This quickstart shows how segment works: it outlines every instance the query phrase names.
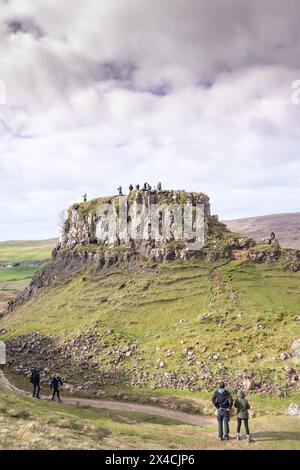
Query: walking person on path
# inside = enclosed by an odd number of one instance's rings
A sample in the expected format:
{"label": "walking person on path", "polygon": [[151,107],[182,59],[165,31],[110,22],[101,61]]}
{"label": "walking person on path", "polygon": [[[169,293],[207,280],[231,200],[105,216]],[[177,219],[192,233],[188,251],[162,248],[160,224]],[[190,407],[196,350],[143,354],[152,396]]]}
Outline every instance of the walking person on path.
{"label": "walking person on path", "polygon": [[40,398],[40,371],[37,369],[33,369],[32,372],[30,380],[33,386],[33,398],[41,399]]}
{"label": "walking person on path", "polygon": [[52,400],[54,401],[55,400],[55,396],[57,396],[58,402],[61,402],[60,395],[60,386],[63,386],[62,380],[58,374],[57,374],[52,378],[51,385],[51,390],[53,390]]}

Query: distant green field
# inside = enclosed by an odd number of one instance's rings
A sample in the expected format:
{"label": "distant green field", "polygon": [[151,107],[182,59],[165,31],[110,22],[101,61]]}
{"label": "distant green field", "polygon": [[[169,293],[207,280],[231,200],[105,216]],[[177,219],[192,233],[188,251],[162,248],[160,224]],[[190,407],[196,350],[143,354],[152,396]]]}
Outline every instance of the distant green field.
{"label": "distant green field", "polygon": [[27,287],[30,283],[32,277],[39,267],[40,266],[29,266],[33,263],[41,263],[50,259],[52,251],[56,243],[55,239],[50,240],[36,241],[18,241],[0,242],[0,264],[13,264],[20,263],[20,266],[8,267],[0,267],[0,311],[4,308],[7,302],[13,299],[16,295]]}
{"label": "distant green field", "polygon": [[[27,287],[29,284],[37,268],[18,267],[20,268],[0,269],[0,304],[2,300],[5,304],[7,299],[7,294],[9,294],[9,300]],[[2,308],[5,305],[0,305]]]}
{"label": "distant green field", "polygon": [[31,279],[37,268],[33,268],[21,267],[20,268],[2,269],[0,269],[0,289],[3,288],[3,284],[10,283],[19,282],[24,280]]}
{"label": "distant green field", "polygon": [[0,263],[14,263],[30,261],[43,261],[48,259],[51,257],[51,253],[56,244],[57,240],[55,239],[49,239],[51,240],[33,241],[18,241],[0,242]]}

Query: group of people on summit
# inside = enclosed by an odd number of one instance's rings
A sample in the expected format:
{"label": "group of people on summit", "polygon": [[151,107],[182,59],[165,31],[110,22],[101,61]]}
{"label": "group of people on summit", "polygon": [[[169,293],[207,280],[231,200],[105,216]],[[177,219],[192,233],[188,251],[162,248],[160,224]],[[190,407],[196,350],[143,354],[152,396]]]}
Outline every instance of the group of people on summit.
{"label": "group of people on summit", "polygon": [[[142,189],[146,191],[150,191],[153,189],[158,192],[160,192],[162,189],[162,183],[160,182],[159,181],[155,187],[154,185],[154,189],[148,182],[145,182]],[[139,190],[141,189],[140,185],[138,184],[134,187],[131,183],[129,186],[129,192],[132,192],[134,189]],[[122,186],[120,186],[117,188],[119,196],[123,196],[123,190]],[[87,202],[88,197],[86,192],[82,197],[83,197],[83,201],[86,202]]]}
{"label": "group of people on summit", "polygon": [[[146,191],[150,191],[152,190],[152,186],[147,182],[145,182],[142,189]],[[131,183],[129,186],[129,192],[131,192],[135,189],[138,190],[140,190],[140,185],[138,184],[134,187]],[[158,182],[157,184],[153,189],[159,192],[160,191],[162,190],[162,186],[161,182]],[[119,188],[117,188],[120,196],[124,195],[123,194],[123,191],[122,186],[119,186]]]}
{"label": "group of people on summit", "polygon": [[[35,398],[40,399],[41,381],[40,373],[39,369],[33,369],[31,374],[30,381],[33,386],[33,398]],[[54,402],[56,395],[59,403],[60,401],[61,403],[60,394],[60,388],[63,384],[61,378],[58,374],[55,374],[52,378],[50,386],[50,389],[53,390],[52,399]]]}

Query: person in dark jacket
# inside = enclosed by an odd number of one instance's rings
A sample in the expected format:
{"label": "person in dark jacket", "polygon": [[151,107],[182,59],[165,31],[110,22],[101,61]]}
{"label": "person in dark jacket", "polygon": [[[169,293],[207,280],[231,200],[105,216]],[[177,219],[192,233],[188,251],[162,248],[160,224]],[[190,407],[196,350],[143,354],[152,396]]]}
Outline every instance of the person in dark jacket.
{"label": "person in dark jacket", "polygon": [[269,243],[269,244],[273,244],[271,243],[276,241],[276,236],[274,232],[272,231],[270,236]]}
{"label": "person in dark jacket", "polygon": [[250,405],[248,401],[245,397],[245,393],[244,392],[240,390],[237,395],[239,397],[235,400],[234,405],[234,407],[237,408],[237,434],[236,436],[237,440],[240,440],[240,435],[241,425],[243,421],[247,437],[247,442],[251,442],[249,427],[248,422],[249,418],[249,414],[248,410],[250,409]]}
{"label": "person in dark jacket", "polygon": [[55,394],[57,397],[59,402],[61,402],[60,395],[60,388],[59,390],[60,385],[63,386],[62,380],[58,374],[57,374],[52,378],[51,385],[51,390],[53,390],[52,400],[54,401],[55,399]]}
{"label": "person in dark jacket", "polygon": [[41,399],[40,398],[40,371],[37,369],[33,369],[32,371],[30,380],[33,386],[33,398]]}
{"label": "person in dark jacket", "polygon": [[[233,405],[233,400],[231,395],[225,385],[222,381],[219,387],[213,394],[212,401],[217,410],[218,429],[219,439],[222,440],[229,440],[229,430],[230,410]],[[223,423],[224,425],[224,433],[223,430]]]}
{"label": "person in dark jacket", "polygon": [[130,192],[132,192],[134,188],[132,184],[130,184],[129,189]]}

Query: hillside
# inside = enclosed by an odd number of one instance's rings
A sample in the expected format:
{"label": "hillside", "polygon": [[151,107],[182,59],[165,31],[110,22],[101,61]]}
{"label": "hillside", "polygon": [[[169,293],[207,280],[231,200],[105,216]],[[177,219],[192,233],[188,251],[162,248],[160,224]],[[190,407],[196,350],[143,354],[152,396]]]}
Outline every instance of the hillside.
{"label": "hillside", "polygon": [[[141,228],[141,213],[146,214],[146,239],[136,239],[130,229],[122,242],[119,223],[112,224],[113,230],[109,234],[102,229],[108,226],[106,218],[111,206],[115,218],[121,217],[118,197],[102,198],[71,206],[59,242],[53,253],[51,261],[35,274],[29,287],[9,305],[0,324],[7,344],[11,370],[28,373],[33,364],[39,362],[47,381],[53,369],[60,370],[75,390],[97,390],[102,383],[185,389],[212,389],[222,376],[228,377],[227,381],[236,390],[244,381],[248,389],[268,393],[281,393],[297,387],[297,373],[292,365],[300,334],[299,310],[300,294],[300,253],[281,249],[277,244],[267,245],[256,244],[252,239],[240,238],[226,229],[210,212],[209,198],[202,193],[187,193],[183,191],[134,191],[127,197],[128,211],[127,221],[134,227]],[[205,245],[198,251],[188,250],[186,240],[171,240],[176,220],[168,215],[171,230],[166,232],[170,238],[153,240],[147,211],[153,202],[167,205],[179,201],[182,212],[185,203],[204,203],[204,226]]]}
{"label": "hillside", "polygon": [[29,285],[34,274],[45,262],[51,258],[51,253],[57,242],[56,240],[45,240],[41,241],[18,241],[0,242],[0,311],[3,309],[7,302],[12,300]]}
{"label": "hillside", "polygon": [[279,242],[282,247],[300,249],[300,212],[296,213],[290,213],[278,214],[255,217],[224,221],[230,230],[255,239],[256,240],[260,240],[267,237],[274,230]]}
{"label": "hillside", "polygon": [[[28,388],[28,377],[33,366],[40,367],[44,387],[48,390],[51,374],[58,371],[64,377],[65,392],[76,397],[110,398],[147,403],[193,412],[211,413],[210,395],[217,383],[223,378],[233,393],[242,387],[250,394],[257,415],[256,428],[262,439],[256,448],[273,448],[272,438],[268,444],[262,441],[281,419],[288,431],[283,448],[297,448],[294,418],[282,417],[264,419],[263,415],[284,414],[289,404],[299,402],[300,278],[300,251],[281,249],[277,243],[265,244],[232,233],[211,214],[208,197],[200,193],[186,193],[179,190],[159,193],[136,192],[128,197],[130,215],[126,219],[135,227],[140,227],[136,222],[151,200],[190,202],[204,201],[205,206],[204,245],[200,250],[188,251],[186,239],[174,240],[170,231],[167,239],[153,240],[148,221],[146,239],[133,239],[130,231],[121,241],[118,223],[113,225],[115,231],[106,236],[103,204],[112,203],[115,217],[121,217],[117,197],[102,198],[70,207],[60,239],[49,263],[44,264],[34,275],[30,285],[10,303],[0,321],[0,337],[6,341],[8,357],[7,373],[18,386]],[[134,436],[137,447],[144,446],[144,430],[153,436],[161,433],[161,422],[143,426],[145,418],[121,417],[138,422],[131,433],[114,425],[114,414],[105,423],[100,418],[99,425],[105,427],[104,437],[95,442],[96,430],[79,409],[64,428],[70,447],[79,427],[78,420],[83,420],[87,446],[91,448],[122,448],[133,443],[119,434]],[[215,448],[214,427],[196,433],[195,443],[184,438],[193,431],[181,426],[181,442],[174,441],[177,448],[193,445],[199,448]],[[58,420],[50,418],[53,409],[30,411],[29,422],[34,419],[36,412],[52,420],[54,433],[61,420],[65,422],[64,408]],[[38,446],[60,446],[46,436],[44,442],[36,441]],[[168,444],[162,438],[160,445],[154,437],[147,442],[154,448]],[[169,421],[165,438],[173,439],[174,426]],[[12,423],[9,417],[4,412],[8,428]],[[168,217],[170,223],[174,228],[174,218]],[[135,204],[137,200],[142,202],[142,207]],[[19,445],[14,440],[12,447]]]}
{"label": "hillside", "polygon": [[210,390],[223,375],[234,389],[244,380],[248,387],[261,392],[276,392],[297,387],[292,356],[300,336],[299,308],[300,298],[300,274],[287,271],[285,262],[270,265],[236,261],[212,263],[194,260],[176,262],[154,266],[141,265],[140,270],[129,272],[125,267],[115,267],[110,272],[100,273],[91,268],[83,270],[66,283],[58,283],[4,317],[0,323],[0,328],[4,328],[13,371],[28,370],[37,360],[44,371],[59,369],[76,390],[97,390],[102,383],[116,383],[156,387],[171,387],[195,390],[203,388]]}

